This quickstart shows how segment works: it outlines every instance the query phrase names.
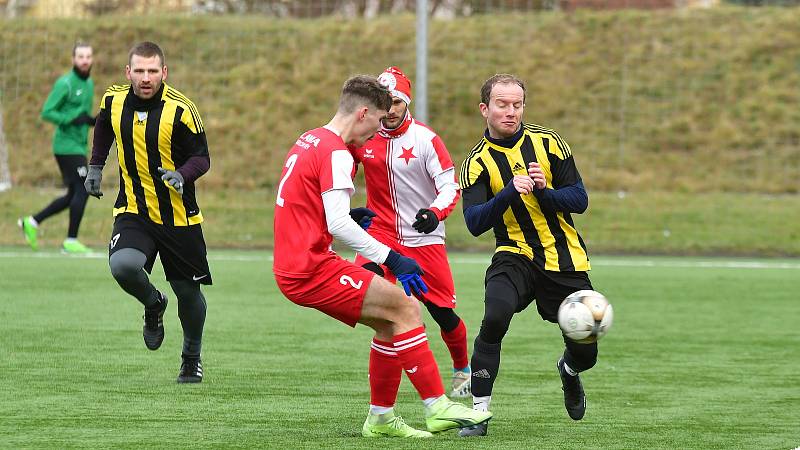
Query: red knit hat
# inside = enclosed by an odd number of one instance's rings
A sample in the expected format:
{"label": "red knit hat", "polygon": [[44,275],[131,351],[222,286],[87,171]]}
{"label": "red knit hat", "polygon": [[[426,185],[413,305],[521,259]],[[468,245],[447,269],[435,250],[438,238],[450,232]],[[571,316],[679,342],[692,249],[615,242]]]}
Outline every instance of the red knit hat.
{"label": "red knit hat", "polygon": [[411,100],[411,82],[399,68],[393,66],[384,70],[378,78],[379,83],[388,89],[389,89],[392,95],[401,98],[406,104],[410,104]]}

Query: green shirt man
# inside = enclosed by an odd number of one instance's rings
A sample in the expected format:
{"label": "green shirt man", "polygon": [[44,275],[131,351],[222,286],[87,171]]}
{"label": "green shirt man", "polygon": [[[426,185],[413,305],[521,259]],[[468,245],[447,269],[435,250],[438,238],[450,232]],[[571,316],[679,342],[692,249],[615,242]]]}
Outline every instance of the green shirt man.
{"label": "green shirt man", "polygon": [[93,120],[90,114],[94,104],[94,83],[88,72],[81,73],[77,67],[58,78],[43,107],[41,115],[43,119],[56,125],[53,141],[53,152],[57,155],[87,155],[88,129]]}
{"label": "green shirt man", "polygon": [[53,141],[53,152],[67,190],[66,194],[54,200],[47,206],[36,214],[20,218],[18,223],[28,244],[35,250],[38,248],[37,233],[39,224],[51,216],[69,208],[69,223],[67,237],[62,244],[62,250],[67,253],[86,253],[91,250],[76,239],[88,196],[83,185],[87,172],[87,158],[88,130],[90,126],[94,126],[95,118],[91,114],[94,102],[94,84],[90,76],[93,59],[93,51],[90,45],[78,42],[73,48],[73,69],[57,80],[42,109],[41,118],[56,125]]}

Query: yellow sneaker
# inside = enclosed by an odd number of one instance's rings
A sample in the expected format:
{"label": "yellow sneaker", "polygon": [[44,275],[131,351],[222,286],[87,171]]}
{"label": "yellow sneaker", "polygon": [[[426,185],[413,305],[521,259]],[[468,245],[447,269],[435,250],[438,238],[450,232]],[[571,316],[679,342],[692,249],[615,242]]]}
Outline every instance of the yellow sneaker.
{"label": "yellow sneaker", "polygon": [[369,414],[362,428],[362,437],[390,437],[413,438],[426,438],[434,436],[429,432],[415,429],[407,425],[400,416],[394,415],[394,412],[380,415],[376,414]]}
{"label": "yellow sneaker", "polygon": [[80,242],[76,239],[66,239],[63,243],[62,248],[62,252],[70,254],[83,254],[90,253],[91,249],[87,247]]}
{"label": "yellow sneaker", "polygon": [[474,410],[460,403],[455,402],[449,399],[445,396],[443,396],[426,409],[426,423],[428,431],[434,433],[456,428],[462,428],[474,426],[486,422],[492,418],[492,412]]}
{"label": "yellow sneaker", "polygon": [[31,247],[33,250],[37,250],[38,246],[37,237],[38,226],[34,222],[32,216],[21,218],[18,220],[18,224],[22,231],[26,241]]}

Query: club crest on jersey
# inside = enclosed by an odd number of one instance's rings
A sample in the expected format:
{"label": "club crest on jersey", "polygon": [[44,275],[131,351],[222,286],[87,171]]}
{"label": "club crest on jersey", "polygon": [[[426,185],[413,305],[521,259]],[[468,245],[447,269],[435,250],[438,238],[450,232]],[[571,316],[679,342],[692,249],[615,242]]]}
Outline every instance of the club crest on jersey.
{"label": "club crest on jersey", "polygon": [[137,125],[144,125],[148,115],[147,112],[137,111],[136,112],[137,119],[135,123]]}
{"label": "club crest on jersey", "polygon": [[305,149],[309,149],[312,144],[316,148],[320,144],[320,139],[312,134],[308,133],[304,133],[296,142],[295,146],[296,145]]}

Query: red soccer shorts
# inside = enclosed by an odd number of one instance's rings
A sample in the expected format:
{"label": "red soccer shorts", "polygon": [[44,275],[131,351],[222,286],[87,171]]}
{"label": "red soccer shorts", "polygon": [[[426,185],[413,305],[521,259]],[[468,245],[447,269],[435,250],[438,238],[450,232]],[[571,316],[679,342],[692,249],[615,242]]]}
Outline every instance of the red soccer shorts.
{"label": "red soccer shorts", "polygon": [[[456,307],[456,299],[453,279],[448,260],[445,245],[441,244],[434,244],[417,247],[407,247],[376,233],[373,237],[388,246],[393,250],[403,255],[415,259],[424,272],[422,278],[429,290],[420,300],[424,302],[429,302],[437,306],[452,309]],[[396,283],[396,278],[387,267],[383,266],[386,280],[392,283]],[[358,254],[354,264],[360,267],[370,261]]]}
{"label": "red soccer shorts", "polygon": [[282,276],[275,274],[278,287],[287,298],[298,305],[318,310],[354,328],[360,318],[363,301],[371,281],[376,274],[337,256],[320,264],[314,273],[304,278],[294,278]]}

